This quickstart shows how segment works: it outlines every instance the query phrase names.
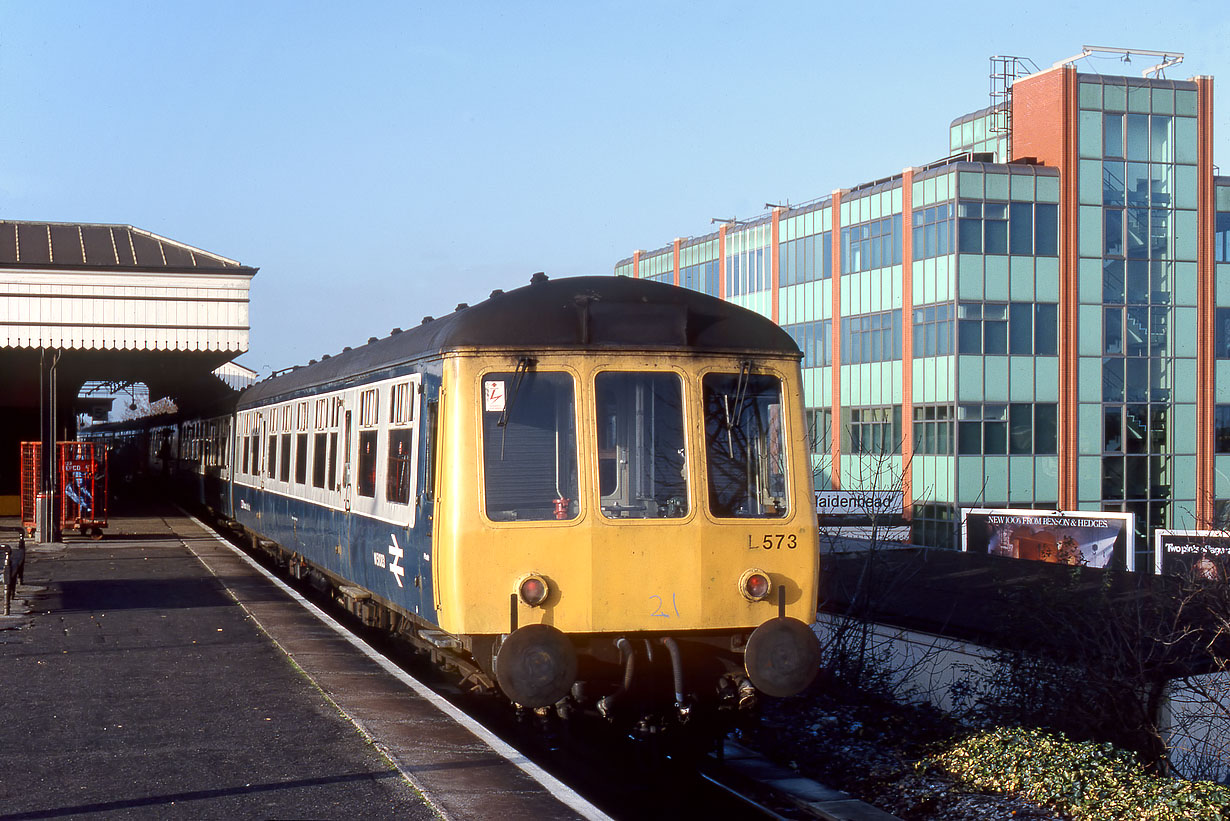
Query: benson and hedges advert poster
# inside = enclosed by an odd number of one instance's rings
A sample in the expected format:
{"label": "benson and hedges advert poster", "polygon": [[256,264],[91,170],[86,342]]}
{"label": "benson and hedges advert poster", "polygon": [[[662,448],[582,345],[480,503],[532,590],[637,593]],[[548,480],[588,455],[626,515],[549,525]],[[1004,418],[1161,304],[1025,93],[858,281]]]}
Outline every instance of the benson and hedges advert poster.
{"label": "benson and hedges advert poster", "polygon": [[1134,513],[1057,512],[1005,509],[962,509],[963,550],[1014,558],[1099,568],[1110,567],[1134,570]]}

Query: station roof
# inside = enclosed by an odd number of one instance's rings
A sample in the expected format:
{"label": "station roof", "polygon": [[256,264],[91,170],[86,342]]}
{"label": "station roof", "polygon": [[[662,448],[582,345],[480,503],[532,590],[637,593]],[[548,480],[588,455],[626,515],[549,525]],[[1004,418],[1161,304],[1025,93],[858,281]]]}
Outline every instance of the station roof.
{"label": "station roof", "polygon": [[156,269],[162,271],[222,272],[255,274],[256,270],[238,262],[129,225],[17,221],[0,220],[0,266],[28,268],[50,267],[59,268],[83,268]]}

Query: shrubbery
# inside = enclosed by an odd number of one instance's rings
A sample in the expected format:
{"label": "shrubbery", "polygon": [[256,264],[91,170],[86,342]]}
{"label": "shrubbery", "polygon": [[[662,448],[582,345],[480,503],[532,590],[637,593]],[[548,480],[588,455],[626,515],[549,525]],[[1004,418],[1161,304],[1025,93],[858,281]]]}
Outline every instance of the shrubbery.
{"label": "shrubbery", "polygon": [[1108,744],[1069,741],[1065,737],[1036,730],[1001,728],[971,735],[923,761],[922,765],[943,770],[973,788],[990,792],[1013,792],[1037,804],[1046,806],[1080,821],[1105,821],[1109,819],[1138,819],[1150,821],[1230,818],[1230,789],[1210,782],[1185,781],[1147,775],[1134,755]]}

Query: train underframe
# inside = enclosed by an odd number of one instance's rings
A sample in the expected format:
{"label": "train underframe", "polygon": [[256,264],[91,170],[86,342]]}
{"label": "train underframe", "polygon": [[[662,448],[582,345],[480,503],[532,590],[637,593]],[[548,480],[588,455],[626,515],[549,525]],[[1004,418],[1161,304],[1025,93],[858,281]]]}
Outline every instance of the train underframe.
{"label": "train underframe", "polygon": [[[501,694],[517,706],[566,719],[583,712],[649,734],[671,725],[687,724],[700,714],[707,721],[752,713],[759,693],[746,672],[744,659],[753,630],[689,632],[679,636],[661,632],[633,632],[618,634],[568,634],[565,638],[575,657],[575,677],[560,697],[548,696],[549,704],[530,695],[524,705],[506,691],[525,692],[525,684],[510,688],[507,664],[502,688],[500,658],[510,639],[525,630],[495,635],[453,635],[369,591],[316,566],[301,555],[230,520],[226,523],[249,544],[292,578],[308,583],[366,626],[405,643],[428,658],[435,666],[459,677],[463,686],[478,694]],[[517,657],[540,655],[541,646],[518,648]]]}

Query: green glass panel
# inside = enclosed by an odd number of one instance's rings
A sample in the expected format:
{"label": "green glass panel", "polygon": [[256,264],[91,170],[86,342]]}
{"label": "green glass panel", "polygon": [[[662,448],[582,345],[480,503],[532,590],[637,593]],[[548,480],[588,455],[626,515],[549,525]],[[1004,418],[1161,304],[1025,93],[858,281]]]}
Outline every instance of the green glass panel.
{"label": "green glass panel", "polygon": [[1198,153],[1197,122],[1194,117],[1175,117],[1174,122],[1174,152],[1176,162],[1181,163],[1193,164],[1197,163]]}
{"label": "green glass panel", "polygon": [[1128,88],[1128,110],[1134,112],[1149,113],[1151,108],[1150,103],[1150,88],[1147,86],[1134,86]]}
{"label": "green glass panel", "polygon": [[1102,84],[1098,82],[1082,81],[1079,85],[1079,107],[1086,109],[1100,109],[1102,104]]}
{"label": "green glass panel", "polygon": [[[959,196],[963,198],[981,199],[984,197],[983,178],[983,174],[976,172],[960,172],[959,177]],[[1056,185],[1056,193],[1058,189]]]}
{"label": "green glass panel", "polygon": [[1008,176],[1004,174],[987,174],[985,182],[986,190],[985,199],[1006,200],[1009,198],[1009,189]]}
{"label": "green glass panel", "polygon": [[1175,93],[1175,112],[1177,115],[1193,117],[1196,116],[1198,107],[1197,102],[1197,92],[1194,90],[1186,90],[1178,89]]}
{"label": "green glass panel", "polygon": [[1079,202],[1088,205],[1100,205],[1103,201],[1103,163],[1096,159],[1081,159],[1079,163],[1079,175],[1078,180]]}
{"label": "green glass panel", "polygon": [[1014,174],[1010,176],[1010,195],[1012,200],[1023,201],[1029,201],[1034,199],[1034,176],[1031,174]]}
{"label": "green glass panel", "polygon": [[1038,176],[1036,182],[1037,200],[1041,202],[1058,203],[1060,191],[1059,180],[1058,176]]}
{"label": "green glass panel", "polygon": [[1079,150],[1080,156],[1094,158],[1100,157],[1102,153],[1102,125],[1103,117],[1101,111],[1081,111],[1079,118]]}
{"label": "green glass panel", "polygon": [[1126,87],[1117,85],[1105,85],[1103,93],[1104,101],[1104,109],[1108,111],[1124,111],[1126,108]]}
{"label": "green glass panel", "polygon": [[1174,90],[1167,88],[1154,88],[1152,94],[1152,109],[1154,113],[1170,115],[1174,113],[1175,97]]}

